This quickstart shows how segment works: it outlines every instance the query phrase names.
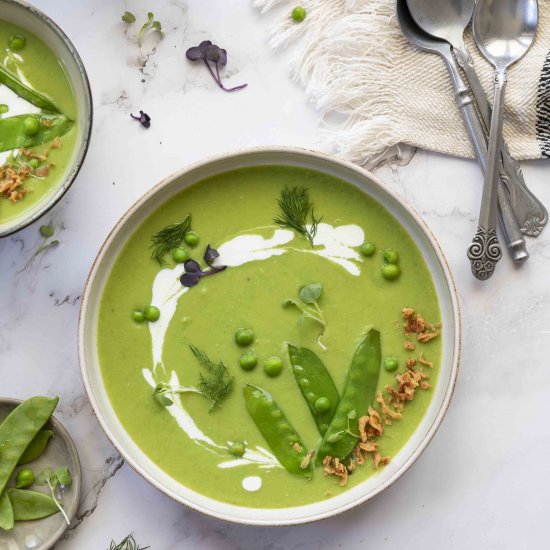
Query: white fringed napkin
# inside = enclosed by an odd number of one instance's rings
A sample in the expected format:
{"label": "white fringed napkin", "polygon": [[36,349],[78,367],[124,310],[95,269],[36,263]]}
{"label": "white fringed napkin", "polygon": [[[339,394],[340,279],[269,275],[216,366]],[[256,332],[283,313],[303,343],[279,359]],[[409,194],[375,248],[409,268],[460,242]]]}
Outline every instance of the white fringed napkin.
{"label": "white fringed napkin", "polygon": [[[338,113],[346,119],[340,127],[322,130],[337,153],[357,163],[371,165],[401,143],[458,156],[473,157],[474,153],[455,101],[448,72],[442,59],[433,54],[422,52],[410,45],[400,31],[394,12],[396,0],[302,0],[298,3],[307,9],[307,18],[299,25],[291,20],[290,11],[298,2],[285,0],[254,0],[254,5],[265,11],[279,5],[287,7],[282,20],[272,32],[270,43],[274,48],[293,43],[299,52],[292,66],[293,77],[303,85],[309,98],[323,114]],[[506,97],[506,116],[504,133],[513,154],[518,159],[550,157],[550,0],[539,0],[540,20],[536,40],[526,56],[510,69]],[[475,67],[492,102],[493,71],[468,36],[467,44],[474,58]]]}

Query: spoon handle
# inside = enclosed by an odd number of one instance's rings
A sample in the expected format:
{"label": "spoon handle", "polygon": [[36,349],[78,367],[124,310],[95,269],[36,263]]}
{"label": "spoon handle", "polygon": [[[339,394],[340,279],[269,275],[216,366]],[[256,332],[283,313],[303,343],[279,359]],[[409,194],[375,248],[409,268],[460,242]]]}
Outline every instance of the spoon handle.
{"label": "spoon handle", "polygon": [[495,77],[494,102],[489,139],[487,163],[478,227],[477,231],[467,253],[471,263],[471,268],[475,277],[481,280],[485,280],[491,277],[494,272],[496,264],[502,257],[502,253],[496,232],[496,226],[499,168],[500,145],[502,138],[502,134],[504,107],[504,96],[507,78],[505,70],[496,70]]}
{"label": "spoon handle", "polygon": [[[444,56],[452,81],[458,105],[475,150],[477,159],[483,174],[486,172],[487,160],[488,133],[478,114],[472,95],[472,90],[463,80],[454,57],[450,54]],[[498,200],[499,204],[498,219],[509,251],[513,261],[517,263],[523,263],[529,256],[524,238],[513,210],[509,194],[503,182],[499,178],[498,187]]]}
{"label": "spoon handle", "polygon": [[[521,232],[527,236],[537,237],[548,222],[548,212],[542,203],[527,186],[520,166],[516,159],[511,156],[506,142],[502,138],[501,149],[502,156],[501,175],[510,193],[512,206],[520,225]],[[492,116],[491,107],[474,67],[472,58],[465,45],[463,44],[453,48],[459,64],[464,71],[483,121],[487,134]]]}

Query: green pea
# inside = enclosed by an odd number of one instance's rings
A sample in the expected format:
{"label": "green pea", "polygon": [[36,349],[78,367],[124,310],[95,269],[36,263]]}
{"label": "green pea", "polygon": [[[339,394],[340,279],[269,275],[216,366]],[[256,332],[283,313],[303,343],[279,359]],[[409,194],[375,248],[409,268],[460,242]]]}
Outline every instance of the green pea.
{"label": "green pea", "polygon": [[171,253],[173,260],[177,263],[183,263],[190,259],[190,256],[187,250],[183,248],[174,248]]}
{"label": "green pea", "polygon": [[258,360],[256,355],[252,352],[247,352],[240,357],[239,363],[240,367],[245,371],[250,371],[256,367]]}
{"label": "green pea", "polygon": [[240,346],[247,346],[251,344],[254,340],[254,333],[251,329],[245,328],[240,328],[235,332],[234,339],[236,344]]}
{"label": "green pea", "polygon": [[185,243],[192,247],[195,247],[199,242],[199,237],[197,233],[193,231],[190,231],[185,234],[184,239]]}
{"label": "green pea", "polygon": [[235,442],[230,444],[229,444],[228,448],[230,453],[235,456],[238,457],[242,457],[245,453],[246,448],[243,442]]}
{"label": "green pea", "polygon": [[145,314],[143,310],[136,310],[132,313],[132,317],[135,322],[140,323],[144,322],[145,320]]}
{"label": "green pea", "polygon": [[40,162],[38,159],[34,158],[33,158],[29,160],[29,166],[34,170],[35,170],[40,166]]}
{"label": "green pea", "polygon": [[282,360],[278,357],[271,357],[265,361],[263,368],[265,373],[270,377],[278,377],[281,373],[283,368],[283,364]]}
{"label": "green pea", "polygon": [[305,19],[306,15],[306,11],[303,7],[299,6],[297,6],[292,10],[291,15],[292,19],[296,22],[301,22]]}
{"label": "green pea", "polygon": [[36,135],[38,133],[39,129],[39,123],[37,119],[33,117],[28,117],[24,119],[23,124],[23,129],[25,133],[26,134],[30,136]]}
{"label": "green pea", "polygon": [[33,472],[30,468],[25,468],[18,473],[16,477],[16,489],[22,489],[31,486],[34,482],[35,477]]}
{"label": "green pea", "polygon": [[158,320],[160,317],[160,311],[156,306],[150,305],[145,308],[144,313],[145,319],[150,322],[154,322]]}
{"label": "green pea", "polygon": [[395,280],[399,277],[400,273],[400,269],[397,265],[393,264],[384,264],[382,267],[382,276],[387,280]]}
{"label": "green pea", "polygon": [[399,366],[399,362],[397,358],[392,356],[388,357],[384,360],[384,366],[385,370],[389,372],[393,372],[397,370]]}
{"label": "green pea", "polygon": [[366,241],[360,246],[360,251],[363,256],[368,257],[372,256],[375,252],[376,249],[374,244],[372,242]]}
{"label": "green pea", "polygon": [[9,48],[14,51],[20,51],[24,48],[26,44],[26,40],[25,37],[19,35],[15,35],[10,38],[9,43]]}
{"label": "green pea", "polygon": [[384,250],[383,256],[384,260],[387,264],[397,264],[399,260],[399,256],[397,252],[394,250],[389,248]]}
{"label": "green pea", "polygon": [[0,115],[3,114],[7,113],[9,110],[9,108],[7,104],[0,104]]}
{"label": "green pea", "polygon": [[319,397],[315,402],[314,406],[317,411],[322,413],[327,411],[330,410],[331,406],[329,399],[325,397]]}

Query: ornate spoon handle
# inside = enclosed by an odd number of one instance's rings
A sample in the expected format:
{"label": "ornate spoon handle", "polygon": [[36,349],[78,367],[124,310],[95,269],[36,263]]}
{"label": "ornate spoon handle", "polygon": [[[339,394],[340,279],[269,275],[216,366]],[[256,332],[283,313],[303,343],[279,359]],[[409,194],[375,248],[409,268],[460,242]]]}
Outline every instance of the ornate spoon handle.
{"label": "ornate spoon handle", "polygon": [[[511,156],[506,142],[502,138],[501,145],[501,164],[500,169],[501,177],[509,191],[513,210],[519,222],[521,232],[527,236],[537,237],[548,222],[548,211],[541,202],[526,185],[522,171],[518,162]],[[472,58],[464,44],[459,47],[453,49],[460,65],[463,69],[473,94],[486,130],[488,130],[492,116],[491,107],[474,68]]]}
{"label": "ornate spoon handle", "polygon": [[474,238],[468,249],[467,255],[470,260],[472,272],[477,279],[486,280],[492,276],[497,262],[502,258],[502,253],[496,232],[496,225],[500,147],[502,136],[504,97],[507,78],[505,69],[500,69],[495,72],[494,106],[492,115],[488,149],[487,164],[479,220],[478,229]]}

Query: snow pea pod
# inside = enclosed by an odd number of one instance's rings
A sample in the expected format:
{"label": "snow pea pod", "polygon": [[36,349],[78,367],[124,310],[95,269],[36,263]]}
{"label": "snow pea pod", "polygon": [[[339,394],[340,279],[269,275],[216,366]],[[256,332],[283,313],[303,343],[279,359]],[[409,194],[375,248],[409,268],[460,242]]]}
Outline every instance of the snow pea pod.
{"label": "snow pea pod", "polygon": [[43,110],[56,113],[60,112],[59,108],[55,105],[53,101],[45,95],[33,89],[24,83],[14,74],[1,65],[0,66],[0,83],[5,85],[22,98]]}
{"label": "snow pea pod", "polygon": [[317,464],[321,464],[327,455],[343,460],[351,453],[358,440],[358,422],[359,418],[367,414],[375,399],[381,364],[381,355],[380,332],[371,328],[364,339],[357,348],[349,368],[345,387],[339,405],[329,426],[321,441],[316,457]]}
{"label": "snow pea pod", "polygon": [[24,465],[33,462],[43,454],[50,439],[54,436],[54,432],[49,429],[43,429],[36,435],[22,455],[17,465]]}
{"label": "snow pea pod", "polygon": [[6,492],[12,507],[15,521],[24,521],[41,519],[52,515],[60,511],[53,500],[50,496],[43,493],[22,489],[8,489]]}
{"label": "snow pea pod", "polygon": [[13,529],[14,523],[14,514],[13,510],[12,505],[9,499],[6,491],[0,495],[0,529],[9,530]]}
{"label": "snow pea pod", "polygon": [[324,435],[339,403],[339,395],[331,376],[323,363],[315,353],[308,349],[289,345],[288,350],[293,372],[299,387],[315,421],[320,434]]}
{"label": "snow pea pod", "polygon": [[[18,149],[22,147],[27,148],[51,142],[57,137],[60,137],[67,133],[73,125],[73,122],[63,115],[38,113],[38,114],[19,115],[0,119],[0,152]],[[25,122],[28,120],[36,120],[38,124],[37,132],[31,135],[26,131]]]}
{"label": "snow pea pod", "polygon": [[285,469],[294,474],[310,478],[312,474],[312,467],[309,462],[303,469],[301,466],[307,454],[307,450],[296,431],[290,424],[281,410],[268,392],[256,386],[249,384],[245,384],[243,391],[246,406],[253,420],[265,439],[273,453]]}
{"label": "snow pea pod", "polygon": [[9,414],[0,425],[0,495],[4,490],[7,483],[21,457],[26,449],[51,416],[58,402],[58,398],[33,397],[24,401]]}

